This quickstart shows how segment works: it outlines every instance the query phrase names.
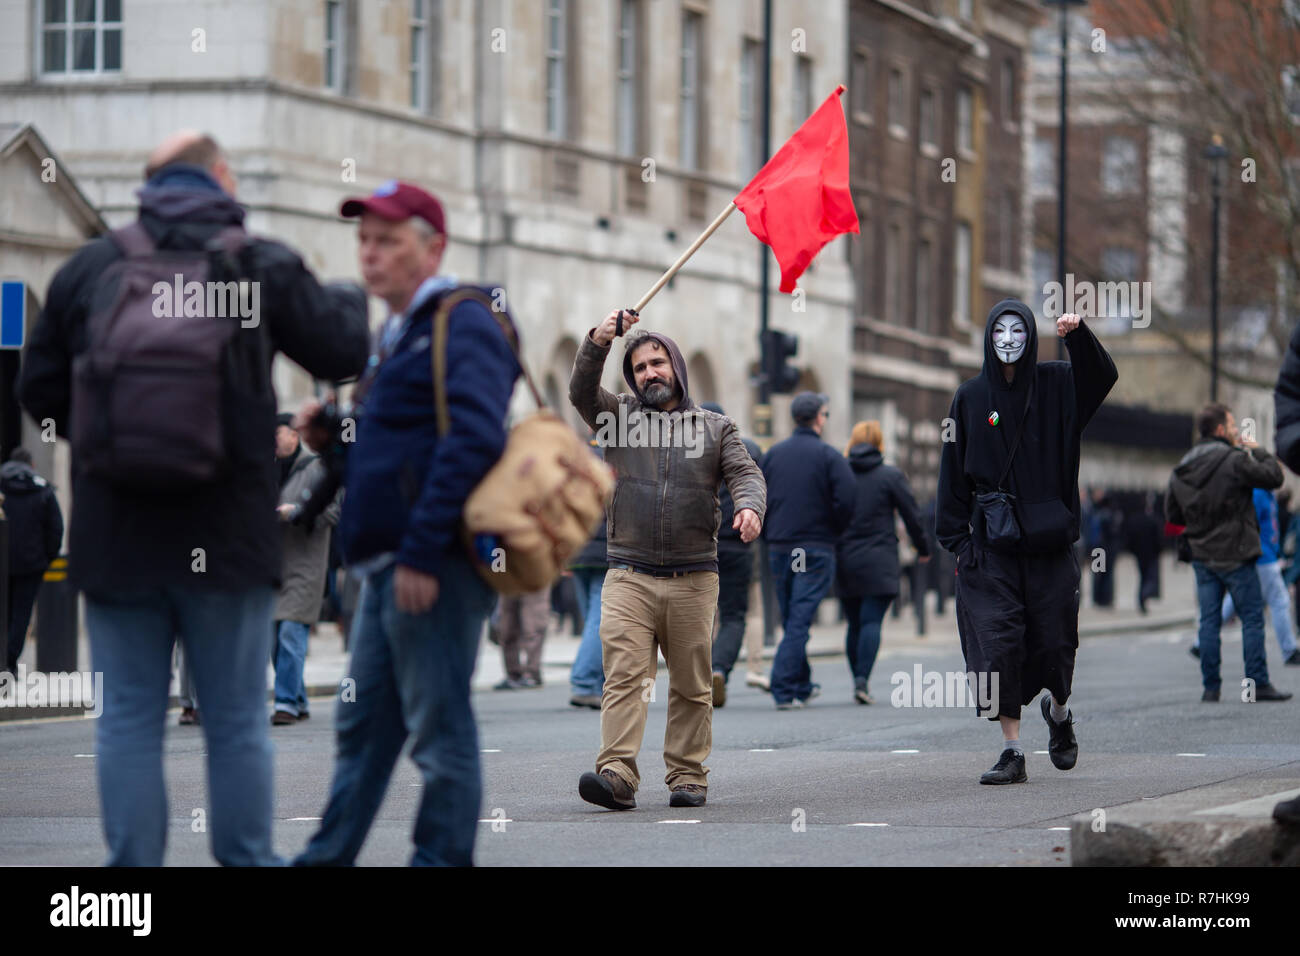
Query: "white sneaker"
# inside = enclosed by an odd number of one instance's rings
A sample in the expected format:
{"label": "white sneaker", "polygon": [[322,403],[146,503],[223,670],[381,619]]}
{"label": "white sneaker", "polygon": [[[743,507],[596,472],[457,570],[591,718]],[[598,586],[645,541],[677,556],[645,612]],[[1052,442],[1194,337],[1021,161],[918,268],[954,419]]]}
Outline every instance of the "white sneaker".
{"label": "white sneaker", "polygon": [[748,672],[745,681],[747,686],[758,688],[764,691],[770,691],[770,682],[768,677],[760,673],[754,672]]}

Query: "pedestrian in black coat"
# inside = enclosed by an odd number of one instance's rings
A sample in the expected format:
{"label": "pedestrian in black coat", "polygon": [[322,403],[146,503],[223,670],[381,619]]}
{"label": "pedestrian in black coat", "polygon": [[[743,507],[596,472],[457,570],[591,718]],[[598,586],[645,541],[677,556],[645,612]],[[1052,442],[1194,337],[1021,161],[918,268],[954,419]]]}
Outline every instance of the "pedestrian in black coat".
{"label": "pedestrian in black coat", "polygon": [[8,580],[9,612],[5,669],[14,672],[23,649],[31,615],[45,571],[59,552],[64,530],[62,514],[52,485],[33,470],[31,454],[18,447],[0,469],[0,490],[3,494],[3,506],[9,529]]}
{"label": "pedestrian in black coat", "polygon": [[[1068,709],[1077,645],[1079,569],[1073,546],[1079,534],[1078,476],[1081,434],[1119,376],[1109,355],[1077,315],[1066,314],[1057,319],[1057,334],[1064,338],[1071,361],[1038,363],[1036,322],[1031,310],[1019,300],[1007,299],[994,306],[987,319],[982,373],[958,387],[949,414],[956,434],[943,444],[938,485],[937,537],[943,546],[958,556],[956,601],[959,631],[967,668],[983,686],[978,713],[993,711],[1000,720],[1006,743],[997,764],[980,779],[985,784],[1025,782],[1024,756],[1019,739],[1020,709],[1046,687],[1040,706],[1051,733],[1049,753],[1058,769],[1071,769],[1078,755]],[[985,494],[996,490],[1013,496],[1014,526],[1002,521],[1005,535],[989,535],[1008,514]],[[1015,439],[1024,421],[1019,446]]]}
{"label": "pedestrian in black coat", "polygon": [[854,697],[859,704],[873,704],[867,685],[881,642],[881,622],[889,605],[899,592],[899,564],[895,514],[901,517],[921,563],[929,562],[930,552],[914,496],[902,471],[883,462],[883,434],[878,421],[865,421],[854,426],[846,456],[854,474],[856,493],[853,517],[839,538],[836,557],[837,584],[847,622],[846,651],[855,686]]}

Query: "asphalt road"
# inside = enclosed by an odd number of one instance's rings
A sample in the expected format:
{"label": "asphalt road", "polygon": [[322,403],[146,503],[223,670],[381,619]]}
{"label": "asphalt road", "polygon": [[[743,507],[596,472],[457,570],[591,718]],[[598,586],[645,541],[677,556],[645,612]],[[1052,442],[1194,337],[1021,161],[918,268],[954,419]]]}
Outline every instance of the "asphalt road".
{"label": "asphalt road", "polygon": [[[1167,632],[1086,640],[1079,656],[1073,704],[1080,747],[1079,766],[1066,774],[1053,769],[1045,753],[1048,732],[1035,708],[1026,711],[1021,737],[1029,758],[1027,785],[979,787],[977,777],[997,759],[1001,741],[996,726],[963,709],[896,708],[889,704],[890,676],[920,663],[927,671],[960,670],[961,658],[950,645],[883,653],[873,679],[874,707],[855,705],[843,658],[813,662],[824,695],[804,711],[776,712],[771,700],[734,675],[728,705],[715,713],[708,806],[698,809],[669,809],[661,757],[668,675],[661,670],[640,761],[643,778],[636,812],[613,813],[588,805],[576,795],[577,776],[592,766],[599,741],[599,714],[569,707],[566,674],[555,670],[543,690],[476,694],[486,790],[475,860],[482,865],[1067,865],[1071,815],[1235,778],[1300,776],[1300,702],[1245,704],[1233,692],[1241,677],[1240,639],[1225,646],[1224,702],[1201,704],[1198,665],[1185,653],[1190,634]],[[104,857],[94,773],[93,721],[76,718],[0,724],[0,865],[99,865]],[[275,845],[286,857],[301,850],[322,812],[333,761],[332,702],[321,700],[307,723],[272,731],[277,745]],[[193,810],[206,806],[202,729],[171,726],[165,744],[171,821],[167,862],[174,865],[210,865],[206,834],[192,832]],[[363,865],[405,864],[419,781],[413,765],[403,758],[359,863]],[[1300,669],[1281,666],[1270,634],[1270,668],[1276,685],[1300,690]]]}

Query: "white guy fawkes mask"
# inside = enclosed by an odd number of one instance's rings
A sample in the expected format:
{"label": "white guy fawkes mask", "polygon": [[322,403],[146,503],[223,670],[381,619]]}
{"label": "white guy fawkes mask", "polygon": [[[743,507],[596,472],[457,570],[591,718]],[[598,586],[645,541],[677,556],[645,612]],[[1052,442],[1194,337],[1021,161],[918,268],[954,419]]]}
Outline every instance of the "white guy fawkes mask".
{"label": "white guy fawkes mask", "polygon": [[999,359],[1005,364],[1013,364],[1023,355],[1027,342],[1028,332],[1026,324],[1020,316],[1013,314],[1008,314],[999,317],[994,323],[992,334],[995,351]]}

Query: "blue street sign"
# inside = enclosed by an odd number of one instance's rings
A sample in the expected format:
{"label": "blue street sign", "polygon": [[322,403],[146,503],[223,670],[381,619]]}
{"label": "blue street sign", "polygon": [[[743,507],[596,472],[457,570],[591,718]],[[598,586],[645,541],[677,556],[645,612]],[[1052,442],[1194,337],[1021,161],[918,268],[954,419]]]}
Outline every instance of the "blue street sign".
{"label": "blue street sign", "polygon": [[24,344],[26,291],[24,282],[7,280],[0,283],[0,349],[22,349]]}

